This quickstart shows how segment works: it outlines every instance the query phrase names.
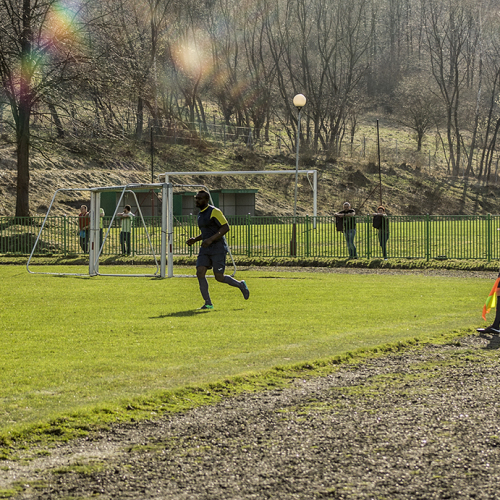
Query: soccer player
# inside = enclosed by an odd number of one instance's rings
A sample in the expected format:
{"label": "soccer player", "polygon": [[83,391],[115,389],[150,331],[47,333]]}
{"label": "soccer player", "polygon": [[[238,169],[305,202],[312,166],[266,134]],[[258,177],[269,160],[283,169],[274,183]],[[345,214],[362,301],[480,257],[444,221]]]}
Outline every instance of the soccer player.
{"label": "soccer player", "polygon": [[209,288],[206,273],[208,269],[213,269],[214,276],[218,282],[225,283],[231,286],[239,288],[242,293],[245,300],[249,298],[250,293],[245,281],[238,281],[230,276],[224,274],[228,249],[224,236],[229,230],[229,225],[222,211],[208,203],[210,199],[208,192],[201,190],[196,194],[195,200],[196,207],[200,210],[197,220],[201,234],[196,237],[189,238],[186,243],[189,247],[198,241],[202,242],[200,248],[196,264],[197,276],[199,283],[200,291],[205,303],[200,309],[214,309],[209,293]]}

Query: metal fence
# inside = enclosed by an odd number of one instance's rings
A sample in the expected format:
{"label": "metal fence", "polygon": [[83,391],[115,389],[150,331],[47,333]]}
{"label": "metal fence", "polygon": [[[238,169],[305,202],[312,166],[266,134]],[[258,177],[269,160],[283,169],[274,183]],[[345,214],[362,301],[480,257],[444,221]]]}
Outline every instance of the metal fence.
{"label": "metal fence", "polygon": [[[500,216],[438,216],[424,215],[420,216],[388,216],[390,234],[387,246],[388,258],[423,259],[478,259],[490,261],[500,258]],[[258,257],[289,257],[294,217],[244,217],[229,217],[231,231],[226,235],[233,256]],[[296,256],[300,258],[348,258],[348,252],[343,233],[336,230],[334,217],[328,216],[309,217],[297,217],[297,235]],[[78,233],[78,217],[48,217],[34,255],[56,255],[67,256],[84,254]],[[0,217],[0,254],[30,255],[44,218],[40,217],[24,218]],[[148,234],[156,255],[160,253],[161,217],[145,217],[146,229],[138,218],[134,219],[131,235],[131,245],[132,255],[151,255]],[[355,241],[358,257],[368,259],[383,258],[377,231],[372,224],[372,216],[356,216],[356,232]],[[176,216],[174,222],[174,255],[189,256],[197,254],[197,246],[188,247],[185,243],[188,238],[199,234],[195,216]],[[117,220],[109,227],[110,218],[104,218],[103,236],[107,235],[102,252],[104,256],[120,255],[122,251],[120,243],[120,228]]]}

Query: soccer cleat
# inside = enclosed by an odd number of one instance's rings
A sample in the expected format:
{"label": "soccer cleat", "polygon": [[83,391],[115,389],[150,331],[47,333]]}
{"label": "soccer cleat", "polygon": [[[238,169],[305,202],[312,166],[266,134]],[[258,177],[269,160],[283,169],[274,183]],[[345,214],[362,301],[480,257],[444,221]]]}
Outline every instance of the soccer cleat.
{"label": "soccer cleat", "polygon": [[242,279],[240,289],[242,293],[245,300],[248,300],[250,293],[247,285],[245,281],[243,280]]}
{"label": "soccer cleat", "polygon": [[213,310],[214,308],[215,307],[211,304],[204,304],[201,308],[200,306],[200,310]]}
{"label": "soccer cleat", "polygon": [[500,330],[496,329],[491,326],[487,326],[489,327],[475,329],[477,330],[476,331],[480,333],[493,334],[499,334],[500,332]]}

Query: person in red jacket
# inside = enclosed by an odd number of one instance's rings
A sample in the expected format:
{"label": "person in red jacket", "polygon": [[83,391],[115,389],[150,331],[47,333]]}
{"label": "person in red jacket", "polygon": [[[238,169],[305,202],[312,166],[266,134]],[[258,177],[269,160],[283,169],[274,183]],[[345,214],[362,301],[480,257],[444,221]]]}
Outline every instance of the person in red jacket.
{"label": "person in red jacket", "polygon": [[81,205],[80,212],[78,221],[79,227],[79,242],[82,249],[84,253],[88,253],[89,249],[89,241],[90,219],[90,215],[88,211],[86,205]]}

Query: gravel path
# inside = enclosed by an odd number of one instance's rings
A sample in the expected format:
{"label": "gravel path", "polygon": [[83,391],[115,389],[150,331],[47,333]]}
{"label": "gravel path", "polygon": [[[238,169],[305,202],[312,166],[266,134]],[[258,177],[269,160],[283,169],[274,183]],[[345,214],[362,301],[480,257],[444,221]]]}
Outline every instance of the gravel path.
{"label": "gravel path", "polygon": [[459,499],[464,498],[499,499],[500,471],[500,399],[498,337],[468,336],[445,346],[429,345],[420,349],[412,349],[351,365],[343,365],[331,375],[307,380],[297,379],[285,389],[243,395],[226,399],[214,406],[207,406],[157,420],[117,426],[107,432],[59,446],[46,455],[28,462],[0,462],[0,489],[19,484],[23,488],[16,499],[215,499]]}

